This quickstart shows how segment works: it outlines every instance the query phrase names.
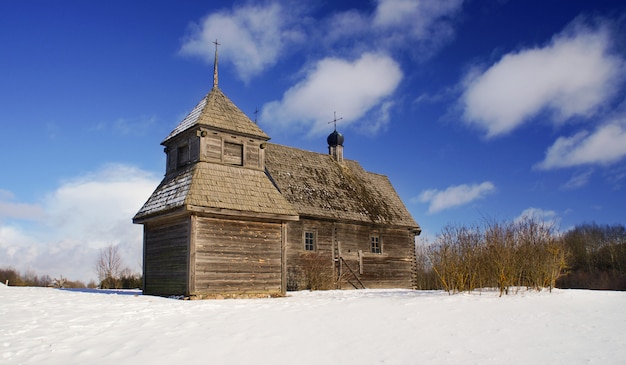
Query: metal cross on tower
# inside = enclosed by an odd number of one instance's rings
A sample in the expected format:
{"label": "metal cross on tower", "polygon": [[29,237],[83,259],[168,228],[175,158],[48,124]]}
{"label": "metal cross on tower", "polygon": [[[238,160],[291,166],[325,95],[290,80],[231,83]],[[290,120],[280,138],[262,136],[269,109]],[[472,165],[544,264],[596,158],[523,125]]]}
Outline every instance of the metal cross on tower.
{"label": "metal cross on tower", "polygon": [[334,129],[336,132],[336,123],[341,120],[343,119],[343,117],[337,118],[336,116],[336,112],[334,112],[334,119],[332,121],[328,122],[328,124],[333,123],[334,123]]}
{"label": "metal cross on tower", "polygon": [[214,79],[213,88],[217,88],[218,86],[218,46],[221,44],[216,40],[213,42],[211,43],[215,44],[215,51],[214,70]]}

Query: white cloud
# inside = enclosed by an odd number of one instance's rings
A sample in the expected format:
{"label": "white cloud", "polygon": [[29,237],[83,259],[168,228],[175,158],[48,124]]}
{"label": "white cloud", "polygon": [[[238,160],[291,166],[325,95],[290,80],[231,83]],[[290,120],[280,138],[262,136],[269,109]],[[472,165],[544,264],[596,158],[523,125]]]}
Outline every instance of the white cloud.
{"label": "white cloud", "polygon": [[450,16],[455,14],[460,10],[463,0],[451,0],[445,1],[437,0],[431,1],[409,0],[378,0],[378,4],[374,14],[372,23],[376,28],[385,29],[393,28],[404,33],[413,38],[422,39],[432,36],[436,30],[441,32],[440,22]]}
{"label": "white cloud", "polygon": [[551,210],[547,210],[531,207],[524,210],[515,220],[517,222],[526,219],[538,218],[541,219],[551,219],[556,217],[556,212]]}
{"label": "white cloud", "polygon": [[426,58],[443,44],[454,36],[453,17],[460,12],[464,0],[431,0],[427,1],[413,0],[378,0],[373,12],[358,11],[354,9],[333,14],[316,25],[309,33],[320,34],[314,39],[321,45],[333,50],[340,49],[350,52],[361,52],[365,50],[386,51],[402,50],[406,54],[411,54],[416,58]]}
{"label": "white cloud", "polygon": [[43,215],[43,211],[40,205],[36,204],[15,202],[15,196],[11,192],[0,189],[0,222],[3,218],[16,219],[28,219],[35,220],[40,219]]}
{"label": "white cloud", "polygon": [[122,165],[109,165],[90,174],[66,181],[48,195],[39,205],[43,212],[43,217],[37,221],[20,222],[14,221],[10,224],[0,224],[0,266],[12,266],[19,270],[33,270],[41,275],[46,274],[53,276],[62,275],[71,279],[87,281],[95,277],[93,266],[99,249],[110,244],[119,244],[127,266],[138,271],[141,259],[142,241],[142,226],[133,225],[131,219],[157,185],[160,180],[151,174],[133,167]]}
{"label": "white cloud", "polygon": [[411,52],[420,57],[431,53],[429,49],[435,49],[453,36],[452,17],[460,11],[463,0],[378,0],[373,11],[369,12],[353,9],[330,14],[324,18],[315,19],[313,12],[319,8],[311,4],[272,0],[258,4],[235,5],[231,8],[211,13],[198,23],[191,24],[180,50],[180,54],[198,56],[211,65],[214,59],[214,42],[216,38],[222,44],[219,48],[220,61],[234,63],[240,79],[247,81],[276,64],[278,60],[288,54],[306,49],[314,54],[321,49],[331,50],[335,53],[340,52],[343,56],[359,54],[366,51],[379,52],[400,49]]}
{"label": "white cloud", "polygon": [[430,203],[428,213],[435,213],[447,209],[467,204],[482,198],[495,191],[495,187],[493,183],[487,181],[480,184],[474,184],[470,185],[464,184],[456,186],[451,186],[444,190],[431,189],[422,192],[418,197],[412,200],[424,203]]}
{"label": "white cloud", "polygon": [[0,224],[0,253],[2,253],[2,257],[0,257],[0,262],[3,266],[8,265],[12,262],[16,262],[29,261],[33,258],[28,249],[36,247],[37,242],[25,232],[19,228],[12,225]]}
{"label": "white cloud", "polygon": [[472,72],[465,80],[465,90],[460,101],[464,109],[463,117],[466,122],[486,130],[488,138],[508,133],[544,110],[551,112],[554,120],[558,122],[577,116],[589,116],[611,99],[623,77],[624,61],[610,53],[611,41],[607,28],[592,29],[575,23],[567,29],[554,37],[550,44],[541,48],[528,49],[506,55],[498,62],[484,72]]}
{"label": "white cloud", "polygon": [[407,0],[379,0],[377,8],[374,17],[374,25],[379,27],[392,26],[397,26],[406,23],[411,20],[415,15],[419,13],[418,6],[421,4],[417,1]]}
{"label": "white cloud", "polygon": [[180,54],[201,56],[207,63],[213,64],[214,58],[214,47],[212,43],[217,39],[222,44],[219,48],[220,59],[234,64],[241,79],[245,81],[262,72],[267,68],[275,64],[281,54],[291,43],[300,41],[304,38],[302,33],[299,29],[300,16],[295,6],[285,7],[276,2],[268,2],[263,4],[234,7],[232,11],[225,10],[208,15],[200,24],[192,25],[190,32],[180,50]]}
{"label": "white cloud", "polygon": [[363,36],[371,32],[371,22],[368,16],[362,12],[353,9],[346,11],[333,14],[320,22],[319,29],[321,37],[325,42],[320,44],[332,47],[339,43],[349,41],[354,44]]}
{"label": "white cloud", "polygon": [[531,207],[524,210],[519,216],[515,218],[514,223],[522,223],[525,221],[530,220],[536,222],[540,222],[546,227],[556,227],[559,222],[559,218],[556,212],[551,210],[547,210]]}
{"label": "white cloud", "polygon": [[599,127],[591,133],[584,131],[579,132],[570,137],[560,137],[548,149],[544,160],[535,166],[544,170],[594,164],[607,165],[620,161],[626,156],[626,120],[613,121]]}
{"label": "white cloud", "polygon": [[359,128],[362,131],[366,134],[372,135],[376,135],[380,130],[384,130],[391,121],[391,111],[395,105],[394,101],[389,100],[381,103],[377,106],[373,112],[368,113],[364,118],[360,118],[363,120]]}
{"label": "white cloud", "polygon": [[564,184],[562,188],[566,190],[574,190],[582,187],[586,185],[589,181],[593,173],[593,168],[585,171],[578,173],[574,175]]}
{"label": "white cloud", "polygon": [[[262,124],[267,125],[269,129],[277,129],[293,124],[303,127],[310,127],[311,134],[318,134],[328,130],[328,123],[331,119],[334,110],[343,118],[342,123],[345,125],[356,121],[373,108],[380,107],[380,122],[385,124],[385,116],[390,106],[385,101],[396,89],[402,78],[402,72],[399,65],[392,59],[386,55],[367,53],[352,62],[335,58],[327,58],[320,61],[310,70],[306,74],[306,78],[287,90],[280,101],[273,101],[264,105],[260,120]],[[378,123],[373,128],[379,127]]]}

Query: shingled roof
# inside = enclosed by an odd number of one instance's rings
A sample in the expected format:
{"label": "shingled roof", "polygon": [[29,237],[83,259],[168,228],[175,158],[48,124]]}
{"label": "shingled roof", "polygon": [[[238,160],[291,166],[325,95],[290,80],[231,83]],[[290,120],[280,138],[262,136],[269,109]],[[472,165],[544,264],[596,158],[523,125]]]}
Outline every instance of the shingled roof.
{"label": "shingled roof", "polygon": [[264,132],[243,113],[216,85],[194,108],[183,120],[165,139],[162,144],[194,126],[199,125],[205,126],[222,131],[236,133],[246,136],[259,138],[267,141],[271,138]]}
{"label": "shingled roof", "polygon": [[386,176],[365,171],[357,161],[345,160],[341,164],[335,161],[332,156],[269,143],[266,143],[266,169],[282,194],[294,207],[301,216],[400,226],[420,230],[419,225],[415,222]]}
{"label": "shingled roof", "polygon": [[279,192],[263,171],[242,168],[205,162],[198,162],[187,167],[182,171],[174,176],[164,179],[133,219],[137,222],[153,216],[175,211],[180,208],[190,211],[218,214],[239,215],[253,215],[259,217],[279,217],[286,220],[295,220],[299,217],[296,211]]}

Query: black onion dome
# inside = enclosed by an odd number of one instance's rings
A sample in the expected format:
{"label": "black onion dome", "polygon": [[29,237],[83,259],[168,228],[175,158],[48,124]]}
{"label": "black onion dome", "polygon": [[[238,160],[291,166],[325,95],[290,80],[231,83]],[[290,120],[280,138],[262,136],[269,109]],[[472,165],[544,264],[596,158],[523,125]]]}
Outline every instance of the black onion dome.
{"label": "black onion dome", "polygon": [[340,133],[335,130],[335,131],[330,134],[327,138],[327,141],[328,145],[332,147],[337,146],[343,146],[344,138],[344,136]]}

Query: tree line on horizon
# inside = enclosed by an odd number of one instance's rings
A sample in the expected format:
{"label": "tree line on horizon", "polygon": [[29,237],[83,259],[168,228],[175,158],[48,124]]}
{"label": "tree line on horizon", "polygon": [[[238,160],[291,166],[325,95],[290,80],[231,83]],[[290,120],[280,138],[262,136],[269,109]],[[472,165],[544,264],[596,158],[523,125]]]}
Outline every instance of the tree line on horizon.
{"label": "tree line on horizon", "polygon": [[447,226],[431,241],[419,246],[417,250],[417,288],[422,290],[439,289],[452,293],[470,291],[481,288],[497,288],[501,294],[508,294],[514,288],[544,289],[563,288],[617,290],[626,290],[626,228],[622,225],[598,225],[594,223],[581,224],[564,233],[557,232],[554,225],[534,218],[528,218],[515,222],[488,222],[473,226]]}
{"label": "tree line on horizon", "polygon": [[112,289],[133,289],[142,288],[143,280],[142,275],[134,273],[127,267],[124,266],[122,257],[118,245],[111,244],[100,250],[94,266],[94,270],[98,276],[99,282],[97,283],[93,280],[86,284],[80,280],[72,281],[65,278],[62,275],[57,278],[53,278],[48,275],[39,276],[30,270],[23,274],[11,267],[0,267],[0,283],[7,284],[14,286],[31,286],[65,288],[89,288]]}

